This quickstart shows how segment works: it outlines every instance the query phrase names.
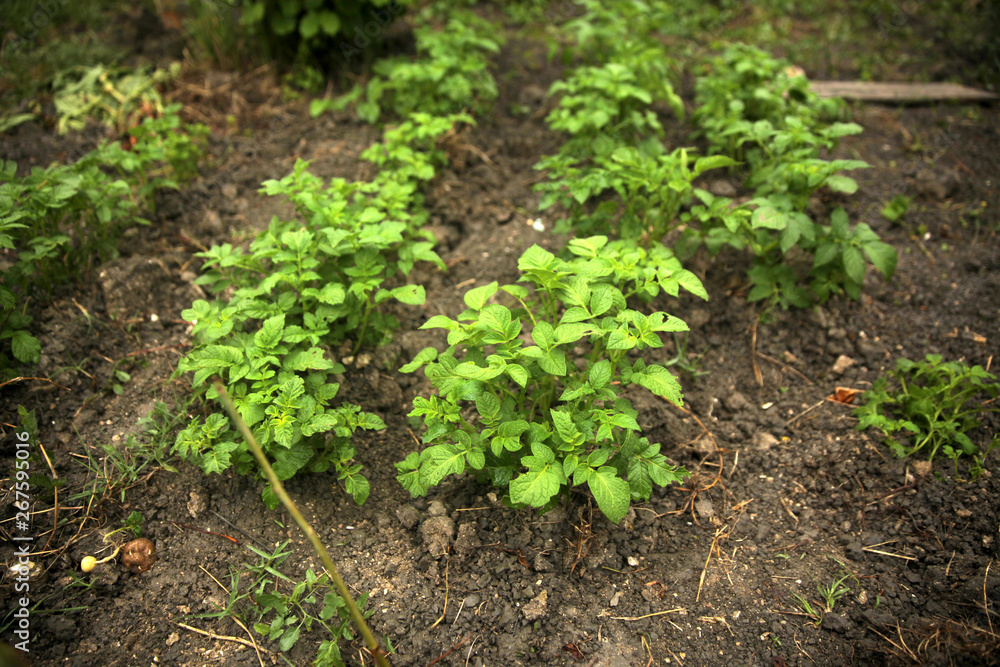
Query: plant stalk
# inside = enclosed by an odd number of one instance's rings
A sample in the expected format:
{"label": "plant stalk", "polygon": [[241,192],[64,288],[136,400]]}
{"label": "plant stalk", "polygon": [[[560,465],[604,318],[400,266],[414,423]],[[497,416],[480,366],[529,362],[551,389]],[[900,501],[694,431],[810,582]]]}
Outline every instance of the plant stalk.
{"label": "plant stalk", "polygon": [[213,383],[221,401],[251,449],[271,485],[273,490],[305,535],[327,570],[347,608],[353,623],[380,667],[389,667],[388,661],[358,608],[325,547],[318,537],[314,530],[301,514],[277,477],[263,452],[249,428],[238,412],[230,396],[221,382],[216,378]]}

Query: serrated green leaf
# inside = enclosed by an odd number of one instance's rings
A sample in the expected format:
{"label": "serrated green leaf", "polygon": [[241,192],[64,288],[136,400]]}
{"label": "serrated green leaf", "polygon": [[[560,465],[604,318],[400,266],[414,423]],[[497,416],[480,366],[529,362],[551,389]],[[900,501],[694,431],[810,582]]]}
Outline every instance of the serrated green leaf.
{"label": "serrated green leaf", "polygon": [[566,443],[574,445],[582,441],[582,435],[574,423],[571,414],[563,410],[550,409],[550,412],[556,432],[561,439]]}
{"label": "serrated green leaf", "polygon": [[497,281],[495,281],[489,284],[469,290],[464,296],[464,302],[469,309],[479,311],[487,302],[499,289]]}
{"label": "serrated green leaf", "polygon": [[257,347],[263,350],[271,350],[281,341],[285,320],[284,314],[279,314],[265,320],[261,328],[254,336],[254,342]]}
{"label": "serrated green leaf", "polygon": [[555,346],[556,343],[554,339],[552,326],[548,322],[540,321],[535,326],[532,331],[532,338],[535,344],[544,350],[548,350]]}
{"label": "serrated green leaf", "polygon": [[898,256],[895,250],[891,245],[878,241],[863,244],[863,249],[869,260],[883,275],[889,281],[892,277],[896,268]]}
{"label": "serrated green leaf", "polygon": [[863,283],[865,272],[865,261],[861,250],[853,246],[844,246],[842,254],[842,258],[846,276],[855,282],[859,284]]}
{"label": "serrated green leaf", "polygon": [[826,185],[830,190],[847,194],[854,194],[858,188],[858,184],[855,179],[841,175],[835,174],[827,177]]}
{"label": "serrated green leaf", "polygon": [[314,370],[324,370],[331,369],[336,365],[332,362],[324,357],[324,351],[320,348],[315,347],[305,350],[296,350],[285,356],[282,367],[287,370],[297,371]]}
{"label": "serrated green leaf", "polygon": [[400,302],[409,305],[423,305],[426,299],[425,288],[420,285],[405,285],[393,289],[390,294]]}
{"label": "serrated green leaf", "polygon": [[40,359],[41,346],[39,341],[25,330],[16,330],[11,337],[11,344],[13,356],[19,361],[26,364],[37,364]]}
{"label": "serrated green leaf", "polygon": [[526,387],[529,376],[527,370],[522,366],[518,364],[509,364],[504,367],[504,370],[510,378],[522,387]]}
{"label": "serrated green leaf", "polygon": [[543,507],[558,493],[562,485],[566,481],[562,465],[555,463],[555,455],[547,446],[537,443],[532,443],[532,455],[523,457],[521,463],[527,467],[528,471],[511,480],[509,487],[511,501],[516,504],[528,505],[534,507]]}
{"label": "serrated green leaf", "polygon": [[653,393],[666,399],[680,406],[684,404],[680,384],[676,377],[664,368],[659,366],[649,366],[641,372],[632,374],[630,380],[634,383],[644,387]]}
{"label": "serrated green leaf", "polygon": [[613,370],[609,360],[604,359],[599,361],[592,366],[589,373],[589,382],[594,389],[602,389],[609,383],[613,375]]}
{"label": "serrated green leaf", "polygon": [[625,517],[630,505],[630,488],[626,481],[618,477],[617,470],[610,466],[604,466],[592,473],[587,481],[589,487],[595,498],[600,509],[611,522],[617,524]]}
{"label": "serrated green leaf", "polygon": [[764,228],[778,230],[782,230],[787,226],[789,218],[787,213],[768,206],[761,206],[754,211],[751,217],[751,224],[754,229]]}
{"label": "serrated green leaf", "polygon": [[512,318],[511,312],[505,306],[493,304],[483,307],[479,314],[479,321],[491,329],[503,333],[511,322]]}
{"label": "serrated green leaf", "polygon": [[553,332],[553,340],[556,345],[568,344],[576,342],[593,331],[593,327],[582,323],[565,323],[558,326]]}
{"label": "serrated green leaf", "polygon": [[565,354],[561,349],[554,349],[543,352],[542,356],[538,358],[537,363],[542,370],[553,375],[560,376],[565,376],[567,373],[567,366]]}
{"label": "serrated green leaf", "polygon": [[591,318],[591,314],[585,307],[575,306],[570,308],[565,312],[560,320],[561,324],[574,323],[581,322]]}
{"label": "serrated green leaf", "polygon": [[461,326],[461,324],[443,315],[435,315],[422,325],[420,329],[442,328],[451,331],[458,330]]}
{"label": "serrated green leaf", "polygon": [[459,474],[465,470],[465,450],[455,444],[439,444],[426,448],[420,455],[420,485],[426,489],[437,485],[447,476],[451,474]]}
{"label": "serrated green leaf", "polygon": [[437,359],[438,351],[432,347],[426,347],[417,354],[411,362],[401,367],[399,372],[408,373],[413,372],[419,368]]}

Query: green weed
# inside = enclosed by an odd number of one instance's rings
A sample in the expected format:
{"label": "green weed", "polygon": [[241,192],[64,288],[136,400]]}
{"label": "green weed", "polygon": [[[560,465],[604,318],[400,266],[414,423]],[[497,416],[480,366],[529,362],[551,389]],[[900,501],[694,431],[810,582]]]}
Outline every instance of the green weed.
{"label": "green weed", "polygon": [[[917,454],[926,455],[929,461],[940,452],[957,463],[957,459],[963,455],[974,457],[984,453],[966,434],[981,425],[981,417],[999,409],[988,405],[1000,394],[1000,383],[979,365],[969,366],[961,362],[944,362],[941,355],[927,355],[926,361],[913,361],[903,358],[897,360],[896,368],[877,380],[862,398],[867,402],[852,412],[859,419],[858,430],[876,427],[884,435],[884,441],[896,456],[901,458]],[[987,450],[1000,444],[996,438]],[[890,378],[896,387],[890,389]]]}

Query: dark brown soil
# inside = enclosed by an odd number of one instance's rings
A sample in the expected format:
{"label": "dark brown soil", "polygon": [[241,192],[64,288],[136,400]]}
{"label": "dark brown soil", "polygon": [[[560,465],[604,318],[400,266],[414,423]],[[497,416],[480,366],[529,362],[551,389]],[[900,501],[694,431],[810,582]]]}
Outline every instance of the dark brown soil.
{"label": "dark brown soil", "polygon": [[[615,527],[582,494],[545,516],[506,508],[472,478],[450,479],[424,499],[413,499],[396,483],[394,464],[417,446],[406,417],[412,397],[429,390],[423,379],[395,370],[439,336],[416,329],[430,314],[458,312],[465,289],[495,280],[513,280],[519,254],[533,243],[556,249],[564,240],[531,228],[537,209],[532,164],[559,144],[537,113],[554,72],[544,65],[544,47],[514,40],[503,53],[503,94],[494,117],[482,119],[466,140],[476,147],[436,179],[427,198],[448,273],[420,269],[428,305],[401,313],[401,333],[366,366],[348,368],[340,396],[384,417],[386,430],[357,436],[358,457],[373,488],[366,506],[356,507],[330,475],[308,475],[287,485],[356,593],[369,592],[372,628],[393,643],[393,665],[574,665],[997,665],[1000,645],[1000,470],[995,452],[973,480],[967,463],[896,461],[873,433],[858,432],[849,407],[825,400],[839,386],[864,390],[902,355],[917,360],[930,352],[987,366],[1000,347],[1000,113],[996,107],[854,108],[865,133],[845,141],[838,152],[869,161],[857,195],[821,206],[845,205],[854,221],[866,221],[899,251],[899,268],[891,284],[870,271],[861,301],[834,300],[812,310],[780,312],[766,325],[746,299],[746,257],[734,252],[699,262],[711,300],[685,298],[655,303],[692,324],[691,351],[704,375],[682,377],[689,414],[647,394],[633,396],[645,433],[695,474],[685,486],[659,491]],[[34,324],[45,354],[35,373],[59,384],[27,380],[1,388],[0,422],[16,426],[18,404],[35,411],[52,471],[64,483],[56,499],[34,489],[37,569],[31,580],[33,665],[261,665],[251,646],[192,632],[178,622],[224,637],[250,638],[231,618],[200,619],[226,605],[231,572],[258,560],[245,546],[270,549],[289,539],[294,552],[282,571],[296,581],[318,562],[287,515],[263,508],[258,483],[232,474],[207,476],[185,464],[175,474],[149,464],[126,489],[79,495],[97,476],[86,468],[88,451],[100,470],[115,471],[104,444],[128,457],[124,442],[158,400],[173,405],[189,388],[170,376],[191,338],[180,313],[199,297],[197,247],[247,236],[284,208],[256,191],[263,179],[284,177],[301,156],[318,176],[371,177],[357,155],[379,135],[344,115],[309,119],[302,104],[280,105],[256,77],[232,78],[231,96],[188,98],[192,118],[212,117],[238,94],[259,104],[235,109],[246,134],[215,127],[212,162],[188,190],[161,195],[154,224],[123,238],[122,256],[60,293]],[[102,549],[99,530],[117,527],[134,510],[142,513],[160,560],[139,575],[111,562],[84,576],[78,562]],[[4,138],[2,157],[47,162],[66,146],[29,123]],[[842,578],[850,591],[816,623],[805,615],[797,595],[820,607],[818,589]],[[2,453],[5,501],[0,531],[11,536],[13,447]],[[891,226],[878,212],[897,193],[916,198],[903,225]],[[286,657],[292,665],[308,665],[323,636],[305,635]],[[341,644],[348,664],[372,664],[357,642]],[[115,368],[131,373],[121,396],[110,391]],[[14,577],[5,575],[0,597],[13,610]],[[994,416],[974,438],[984,445],[1000,425]],[[525,117],[508,113],[514,102],[532,107]],[[3,563],[14,561],[12,542],[0,548]],[[283,664],[275,654],[261,653],[263,664]],[[833,368],[841,356],[853,362],[842,372]],[[206,74],[199,86],[224,85]]]}

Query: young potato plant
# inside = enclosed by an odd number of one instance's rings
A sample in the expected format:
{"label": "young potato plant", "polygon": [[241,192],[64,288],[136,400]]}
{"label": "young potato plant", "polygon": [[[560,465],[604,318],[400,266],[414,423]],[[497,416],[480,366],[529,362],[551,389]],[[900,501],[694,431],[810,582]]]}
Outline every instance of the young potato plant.
{"label": "young potato plant", "polygon": [[[734,161],[726,156],[708,156],[695,159],[687,149],[679,148],[669,153],[663,152],[662,143],[646,143],[642,149],[629,146],[619,146],[606,154],[596,156],[589,166],[577,167],[571,166],[560,174],[558,170],[550,170],[550,181],[535,187],[544,193],[539,208],[543,210],[557,203],[569,212],[569,217],[556,223],[556,231],[564,232],[573,231],[582,234],[597,232],[613,232],[620,238],[633,240],[646,248],[661,241],[665,235],[681,224],[680,212],[692,199],[695,179],[708,170],[733,165]],[[618,199],[602,197],[609,189],[617,194]],[[553,165],[544,161],[536,168],[548,168]]]}
{"label": "young potato plant", "polygon": [[[833,211],[829,226],[815,223],[805,212],[813,195],[822,188],[849,195],[857,191],[858,183],[840,172],[869,167],[860,160],[821,160],[819,151],[834,149],[841,137],[862,132],[858,124],[835,122],[844,113],[841,100],[822,99],[810,91],[802,71],[751,46],[732,45],[706,66],[696,85],[698,107],[692,117],[716,153],[744,161],[745,184],[755,195],[746,206],[733,206],[731,201],[698,190],[695,194],[701,202],[684,216],[690,225],[677,250],[682,257],[687,257],[703,242],[713,255],[724,245],[750,249],[755,261],[748,275],[752,284],[748,300],[765,302],[768,307],[808,307],[818,298],[822,303],[833,294],[844,294],[855,299],[859,297],[868,260],[889,280],[896,266],[897,254],[864,222],[852,228],[843,207]],[[785,259],[793,247],[803,251],[814,260],[807,276],[802,276]]]}
{"label": "young potato plant", "polygon": [[[444,267],[425,231],[418,229],[426,215],[417,199],[420,180],[430,176],[425,169],[439,162],[432,140],[454,124],[422,117],[387,133],[389,140],[366,151],[366,158],[401,169],[401,176],[383,172],[372,182],[323,181],[308,171],[308,162],[298,161],[289,177],[265,182],[261,192],[287,197],[296,207],[300,220],[284,221],[275,217],[246,250],[225,243],[199,255],[206,259],[200,282],[213,292],[229,294],[228,300],[199,300],[181,315],[192,323],[197,345],[179,364],[178,373],[193,372],[192,385],[201,392],[215,374],[223,379],[241,414],[270,458],[280,480],[288,479],[301,470],[320,472],[334,468],[349,494],[361,505],[369,495],[369,485],[354,462],[350,438],[357,429],[384,429],[381,419],[350,404],[332,405],[339,386],[329,378],[345,369],[330,359],[327,351],[351,336],[355,348],[385,342],[399,325],[383,306],[389,299],[414,306],[424,303],[424,287],[415,284],[391,286],[386,283],[409,273],[416,261],[429,261]],[[220,412],[196,421],[178,436],[174,449],[181,457],[198,463],[207,474],[234,466],[241,475],[257,470],[248,447]],[[262,496],[272,510],[279,501],[268,485]],[[416,143],[407,147],[400,138],[413,138]],[[207,398],[215,398],[215,388],[207,388]]]}
{"label": "young potato plant", "polygon": [[[74,163],[33,169],[19,178],[16,163],[0,160],[0,249],[8,258],[0,272],[0,341],[10,340],[10,351],[15,361],[31,365],[39,360],[40,344],[27,330],[32,318],[27,309],[30,300],[44,301],[53,288],[88,272],[93,262],[115,257],[122,232],[133,225],[149,223],[140,215],[152,206],[156,189],[175,188],[195,175],[197,162],[204,152],[204,138],[208,129],[197,125],[183,126],[176,114],[180,106],[168,107],[160,118],[148,119],[132,130],[128,149],[117,142],[103,143]],[[0,374],[6,374],[10,360],[5,352],[0,352]]]}
{"label": "young potato plant", "polygon": [[403,119],[416,111],[440,116],[467,111],[475,115],[490,111],[498,95],[496,83],[489,71],[489,56],[498,53],[503,42],[502,34],[495,26],[466,10],[452,10],[443,29],[426,22],[415,30],[417,58],[393,57],[377,61],[373,67],[375,74],[365,86],[355,86],[351,92],[335,100],[318,100],[311,105],[311,113],[315,116],[328,109],[340,109],[354,103],[358,117],[368,123],[375,123],[387,111]]}
{"label": "young potato plant", "polygon": [[[957,459],[963,455],[975,457],[984,453],[967,434],[979,427],[983,416],[999,409],[986,406],[998,397],[1000,386],[995,377],[978,365],[970,366],[960,362],[943,362],[941,355],[927,355],[925,362],[900,358],[889,376],[880,377],[863,396],[867,403],[854,409],[854,416],[859,419],[858,430],[874,427],[882,432],[885,442],[897,457],[902,458],[917,454],[926,455],[930,461],[940,452],[957,463]],[[995,436],[986,451],[1000,446],[1000,437]],[[890,376],[896,386],[894,390],[889,387]]]}
{"label": "young potato plant", "polygon": [[800,70],[753,47],[737,44],[731,46],[705,67],[696,84],[696,109],[692,116],[701,134],[709,140],[711,153],[726,155],[745,163],[746,187],[753,189],[757,196],[783,195],[789,198],[794,210],[804,211],[812,194],[825,186],[835,192],[853,194],[857,189],[857,182],[839,172],[869,167],[867,163],[857,160],[822,160],[819,151],[835,148],[841,137],[860,133],[863,129],[855,123],[836,122],[844,112],[843,101],[831,98],[821,98],[809,90],[808,81]]}
{"label": "young potato plant", "polygon": [[445,116],[436,116],[426,113],[414,112],[404,122],[385,130],[382,142],[374,144],[361,154],[361,158],[374,164],[380,169],[380,177],[384,179],[390,178],[397,181],[419,183],[433,179],[437,170],[447,164],[447,156],[444,150],[438,148],[437,143],[440,138],[455,130],[459,124],[475,125],[474,119],[469,114],[453,114]]}
{"label": "young potato plant", "polygon": [[[401,248],[414,242],[404,237],[406,222],[387,219],[386,210],[373,206],[364,193],[344,181],[333,181],[329,190],[312,189],[315,199],[307,196],[315,182],[301,161],[291,176],[294,183],[309,184],[292,195],[303,215],[312,214],[307,223],[273,219],[269,229],[259,235],[246,252],[227,243],[205,252],[207,273],[199,280],[215,292],[234,289],[228,302],[197,301],[181,315],[193,323],[197,346],[181,361],[177,372],[193,372],[192,385],[200,389],[215,375],[220,375],[265,452],[274,457],[274,469],[280,479],[288,479],[302,469],[319,472],[334,466],[349,492],[360,505],[368,496],[368,485],[354,464],[350,437],[357,428],[378,429],[385,427],[377,416],[361,413],[353,405],[329,406],[339,387],[328,378],[344,369],[327,357],[326,349],[352,334],[358,347],[366,342],[379,343],[395,328],[395,320],[378,307],[390,298],[408,304],[424,303],[424,289],[416,284],[384,289],[381,284],[399,271]],[[203,424],[197,420],[178,436],[175,452],[200,464],[206,473],[219,472],[235,464],[240,474],[257,470],[251,453],[223,415],[216,412]],[[268,182],[263,190],[295,189],[291,183]],[[273,509],[279,501],[268,486],[264,492],[265,503]],[[437,259],[427,245],[420,258]],[[208,398],[214,398],[214,389],[208,388]]]}
{"label": "young potato plant", "polygon": [[783,129],[787,118],[794,119],[811,131],[829,126],[844,114],[844,103],[836,98],[821,98],[809,90],[809,82],[800,69],[761,50],[745,44],[731,44],[721,54],[703,65],[696,80],[696,106],[691,119],[710,143],[712,151],[743,159],[741,138],[755,132],[755,123],[765,122],[778,129]]}
{"label": "young potato plant", "polygon": [[[423,417],[427,429],[422,440],[428,447],[396,464],[399,482],[415,496],[421,496],[448,476],[468,471],[506,491],[505,499],[513,506],[549,510],[576,486],[587,485],[604,515],[617,524],[626,515],[632,501],[647,501],[654,485],[665,486],[686,478],[687,471],[669,463],[658,445],[641,436],[636,412],[622,391],[633,384],[680,405],[683,398],[678,380],[662,366],[648,365],[636,352],[662,346],[661,333],[688,330],[683,321],[659,311],[649,315],[627,308],[623,291],[604,281],[607,274],[585,263],[567,264],[538,246],[530,247],[519,259],[520,280],[532,286],[488,284],[465,293],[466,310],[455,319],[438,314],[421,327],[447,329],[449,348],[440,354],[432,347],[423,350],[401,370],[409,373],[423,367],[437,394],[415,399],[411,416]],[[490,301],[500,294],[506,295],[511,307]]]}
{"label": "young potato plant", "polygon": [[[803,212],[794,210],[785,197],[757,197],[746,205],[734,206],[731,200],[698,189],[694,193],[700,202],[681,217],[688,225],[676,249],[682,259],[687,259],[702,242],[713,256],[725,245],[750,250],[754,262],[748,273],[752,286],[747,299],[752,302],[761,301],[769,308],[773,306],[807,308],[817,300],[824,303],[832,294],[844,294],[853,299],[859,298],[868,262],[890,280],[896,268],[897,253],[864,222],[851,227],[844,208],[838,208],[830,215],[830,225],[819,225]],[[786,258],[794,247],[813,259],[808,272],[796,270]]]}
{"label": "young potato plant", "polygon": [[663,127],[650,105],[660,100],[669,102],[678,116],[683,118],[683,104],[663,72],[658,72],[647,81],[640,79],[642,72],[624,62],[607,62],[600,66],[586,66],[575,68],[566,79],[557,81],[549,88],[549,95],[560,95],[558,106],[547,116],[546,121],[551,129],[569,133],[581,143],[586,143],[601,135],[612,135],[633,141],[652,134],[662,137]]}

